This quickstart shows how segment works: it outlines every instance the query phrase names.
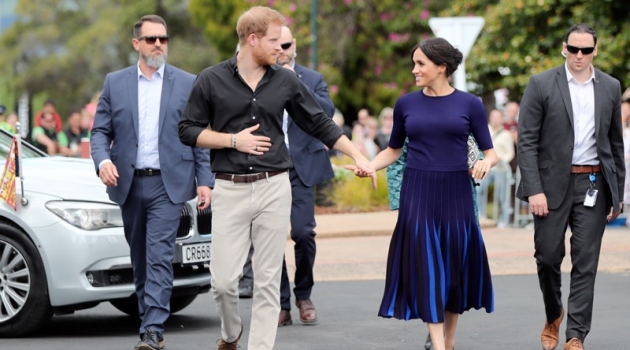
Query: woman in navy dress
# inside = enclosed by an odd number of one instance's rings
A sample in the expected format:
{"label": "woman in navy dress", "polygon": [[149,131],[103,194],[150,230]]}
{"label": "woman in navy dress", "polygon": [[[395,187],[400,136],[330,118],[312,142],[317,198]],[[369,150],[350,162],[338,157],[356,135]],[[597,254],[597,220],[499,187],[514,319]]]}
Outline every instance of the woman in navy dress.
{"label": "woman in navy dress", "polygon": [[[385,289],[378,316],[405,320],[419,319],[427,323],[435,350],[453,350],[458,316],[467,310],[485,308],[488,313],[494,310],[493,290],[486,252],[479,225],[476,219],[471,188],[470,175],[478,181],[485,178],[497,161],[488,129],[485,109],[478,97],[452,88],[448,80],[463,59],[462,53],[442,38],[431,38],[422,42],[412,49],[412,62],[416,85],[424,89],[399,97],[394,109],[394,124],[388,148],[379,153],[371,163],[374,170],[379,170],[398,160],[405,138],[409,138],[407,158],[401,189],[398,219],[389,248]],[[467,162],[467,139],[472,132],[483,153],[483,159],[476,162],[469,173]],[[354,171],[359,176],[367,176],[359,170]]]}

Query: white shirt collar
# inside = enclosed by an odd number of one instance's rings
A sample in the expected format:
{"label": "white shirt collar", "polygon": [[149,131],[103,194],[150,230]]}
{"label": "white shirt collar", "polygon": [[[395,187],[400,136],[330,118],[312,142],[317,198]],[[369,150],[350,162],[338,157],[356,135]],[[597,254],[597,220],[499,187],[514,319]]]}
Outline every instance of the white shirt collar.
{"label": "white shirt collar", "polygon": [[565,65],[564,65],[567,76],[567,81],[569,82],[573,79],[576,83],[583,84],[585,84],[595,80],[595,70],[592,64],[590,66],[591,71],[591,75],[588,80],[583,83],[578,82],[578,80],[574,78],[574,77],[571,73],[566,62],[565,61]]}
{"label": "white shirt collar", "polygon": [[[162,64],[158,69],[156,72],[159,76],[159,77],[163,77],[164,75],[165,64]],[[140,69],[140,65],[138,60],[137,67],[137,71],[138,79],[140,79],[140,77],[144,77],[144,75]],[[149,79],[146,77],[145,77],[145,78]]]}

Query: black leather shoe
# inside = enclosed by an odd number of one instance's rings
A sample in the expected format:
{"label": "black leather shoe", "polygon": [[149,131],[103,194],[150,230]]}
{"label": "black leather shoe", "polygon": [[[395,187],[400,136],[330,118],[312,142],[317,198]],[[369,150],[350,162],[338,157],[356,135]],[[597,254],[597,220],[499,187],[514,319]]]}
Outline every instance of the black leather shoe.
{"label": "black leather shoe", "polygon": [[253,288],[250,286],[245,286],[243,287],[239,287],[238,291],[239,295],[239,298],[252,298],[253,296]]}
{"label": "black leather shoe", "polygon": [[145,328],[145,332],[140,335],[141,340],[134,347],[135,350],[160,350],[165,348],[165,342],[163,337],[161,333],[155,332],[149,328]]}

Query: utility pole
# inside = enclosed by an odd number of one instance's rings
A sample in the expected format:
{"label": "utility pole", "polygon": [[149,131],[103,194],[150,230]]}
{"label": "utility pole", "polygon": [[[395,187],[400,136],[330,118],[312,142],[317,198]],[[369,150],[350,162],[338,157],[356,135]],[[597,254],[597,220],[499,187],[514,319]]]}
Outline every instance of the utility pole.
{"label": "utility pole", "polygon": [[318,28],[317,24],[318,4],[318,0],[311,0],[311,10],[310,14],[311,30],[311,54],[310,59],[311,69],[316,70],[318,69],[318,51],[317,38]]}

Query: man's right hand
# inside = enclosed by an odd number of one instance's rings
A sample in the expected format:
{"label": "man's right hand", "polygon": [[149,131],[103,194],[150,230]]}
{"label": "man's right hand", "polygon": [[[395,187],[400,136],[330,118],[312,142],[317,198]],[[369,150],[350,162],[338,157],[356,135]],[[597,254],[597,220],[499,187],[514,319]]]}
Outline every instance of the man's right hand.
{"label": "man's right hand", "polygon": [[117,170],[116,166],[111,162],[107,162],[101,165],[99,172],[99,177],[104,184],[109,187],[113,187],[117,186],[117,180],[119,176]]}
{"label": "man's right hand", "polygon": [[538,193],[540,194],[533,195],[528,197],[528,200],[532,214],[542,217],[546,217],[549,213],[547,201],[546,197],[544,193]]}
{"label": "man's right hand", "polygon": [[235,135],[236,139],[236,148],[239,152],[247,153],[254,155],[262,155],[270,149],[271,145],[271,139],[266,136],[262,136],[251,134],[255,131],[260,127],[260,123],[253,126],[245,129]]}

